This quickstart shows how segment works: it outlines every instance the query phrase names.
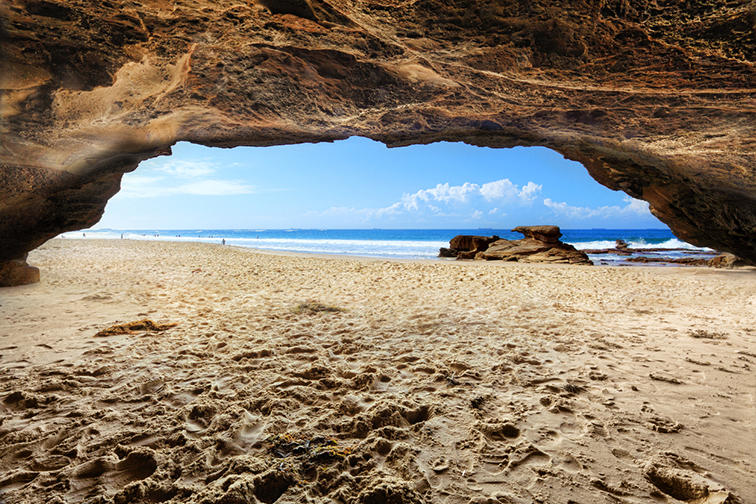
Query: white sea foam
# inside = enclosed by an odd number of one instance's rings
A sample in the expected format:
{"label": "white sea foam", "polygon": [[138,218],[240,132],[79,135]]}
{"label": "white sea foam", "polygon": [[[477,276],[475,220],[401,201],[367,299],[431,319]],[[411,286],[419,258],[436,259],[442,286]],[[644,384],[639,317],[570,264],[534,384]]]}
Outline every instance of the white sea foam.
{"label": "white sea foam", "polygon": [[[428,258],[437,257],[439,248],[449,246],[447,241],[346,239],[326,238],[266,238],[225,236],[221,234],[210,237],[186,236],[178,236],[174,234],[153,234],[124,232],[122,237],[133,240],[220,243],[224,238],[227,245],[231,245],[252,248],[293,252],[352,255],[379,257]],[[629,248],[661,249],[668,248],[711,251],[711,249],[700,248],[674,238],[658,243],[648,243],[642,239],[628,242]],[[70,239],[83,239],[86,232],[90,238],[111,239],[120,239],[122,234],[120,231],[88,231],[65,233],[62,237]],[[612,248],[616,245],[614,240],[597,240],[599,241],[571,242],[577,249],[601,249]]]}
{"label": "white sea foam", "polygon": [[[674,238],[658,243],[649,243],[642,239],[637,241],[627,241],[629,248],[658,249],[666,249],[664,248],[675,249],[704,250],[710,251],[711,249],[695,246]],[[576,248],[581,250],[586,249],[600,249],[615,248],[615,240],[601,240],[599,241],[575,242],[569,242]]]}
{"label": "white sea foam", "polygon": [[[217,243],[225,238],[226,244],[259,249],[295,252],[335,254],[369,256],[408,257],[436,257],[440,247],[448,246],[448,242],[436,241],[408,240],[368,240],[344,239],[288,238],[262,238],[228,237],[221,235],[206,237],[166,235],[156,235],[133,233],[122,233],[125,239],[152,241],[171,241]],[[89,231],[89,237],[103,239],[120,239],[121,232],[101,231]],[[68,239],[85,239],[84,235],[80,232],[66,233],[62,236]]]}

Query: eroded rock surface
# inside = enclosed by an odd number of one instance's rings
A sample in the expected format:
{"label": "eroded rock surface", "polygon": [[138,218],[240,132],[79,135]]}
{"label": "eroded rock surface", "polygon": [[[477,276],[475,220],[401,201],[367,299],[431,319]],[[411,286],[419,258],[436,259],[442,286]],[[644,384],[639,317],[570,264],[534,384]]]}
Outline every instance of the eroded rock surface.
{"label": "eroded rock surface", "polygon": [[554,244],[545,244],[536,240],[526,239],[514,241],[502,240],[495,243],[484,252],[480,253],[480,259],[540,263],[582,264],[589,265],[593,264],[586,254],[570,245],[562,243]]}
{"label": "eroded rock surface", "polygon": [[449,248],[441,248],[439,252],[439,257],[455,258],[460,259],[474,259],[477,253],[486,250],[491,243],[499,240],[499,236],[458,235],[451,239]]}
{"label": "eroded rock surface", "polygon": [[450,248],[440,248],[439,257],[455,257],[459,259],[497,260],[536,263],[592,264],[587,255],[571,245],[563,243],[559,239],[562,235],[559,227],[551,225],[542,226],[519,226],[511,230],[523,234],[525,238],[518,240],[511,240],[501,239],[497,236],[490,237],[466,235],[458,235],[450,240]]}
{"label": "eroded rock surface", "polygon": [[603,1],[429,0],[412,3],[398,0],[172,1],[8,0],[0,5],[0,89],[2,96],[0,131],[0,262],[16,258],[62,231],[86,227],[97,222],[108,199],[118,190],[121,176],[146,158],[170,152],[170,145],[182,140],[223,147],[337,140],[358,134],[396,146],[445,140],[495,147],[542,144],[584,164],[598,182],[650,202],[652,211],[683,239],[756,261],[756,156],[753,7],[748,1],[679,2],[666,0]]}
{"label": "eroded rock surface", "polygon": [[39,269],[26,263],[26,254],[22,259],[12,260],[4,262],[0,262],[0,287],[23,285],[39,282],[40,274]]}
{"label": "eroded rock surface", "polygon": [[518,226],[511,231],[523,233],[526,238],[519,240],[499,240],[494,242],[484,251],[475,257],[487,260],[499,260],[525,262],[537,262],[575,264],[592,264],[587,255],[573,246],[562,242],[558,239],[562,236],[559,226]]}
{"label": "eroded rock surface", "polygon": [[743,260],[729,253],[723,253],[710,258],[704,257],[685,257],[681,258],[659,257],[650,257],[646,256],[630,257],[625,261],[637,263],[661,263],[682,265],[689,266],[706,266],[716,268],[723,268],[730,269],[747,265]]}
{"label": "eroded rock surface", "polygon": [[513,232],[518,232],[524,235],[526,239],[529,239],[546,243],[561,243],[560,239],[562,235],[560,228],[558,226],[550,225],[541,225],[539,226],[519,226],[512,229]]}

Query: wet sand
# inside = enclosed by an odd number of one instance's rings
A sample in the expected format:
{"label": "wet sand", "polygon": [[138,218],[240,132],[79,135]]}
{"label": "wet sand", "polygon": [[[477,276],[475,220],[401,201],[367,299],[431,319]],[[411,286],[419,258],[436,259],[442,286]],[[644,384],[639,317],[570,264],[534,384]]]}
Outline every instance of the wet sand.
{"label": "wet sand", "polygon": [[[756,404],[756,271],[691,268],[599,267],[472,262],[400,261],[264,253],[206,244],[55,239],[30,255],[29,261],[43,270],[41,284],[0,290],[0,501],[8,503],[115,503],[138,502],[241,503],[530,503],[753,502],[756,495]],[[157,331],[148,326],[121,334],[96,335],[111,325],[145,319],[176,326]]]}

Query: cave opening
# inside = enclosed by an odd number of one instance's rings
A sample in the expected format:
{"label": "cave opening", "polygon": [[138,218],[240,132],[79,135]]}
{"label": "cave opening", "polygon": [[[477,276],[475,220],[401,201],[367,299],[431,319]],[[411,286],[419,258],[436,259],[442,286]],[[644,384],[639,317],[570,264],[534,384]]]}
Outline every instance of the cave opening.
{"label": "cave opening", "polygon": [[[583,165],[544,147],[520,147],[497,149],[447,142],[392,148],[366,138],[354,137],[331,143],[309,143],[269,147],[239,147],[224,149],[183,142],[174,146],[172,155],[144,160],[136,170],[123,176],[120,192],[109,201],[102,219],[91,229],[63,234],[64,238],[113,238],[208,242],[279,251],[403,258],[434,258],[453,236],[465,234],[521,238],[511,228],[524,225],[555,225],[561,227],[564,241],[587,250],[613,247],[618,239],[636,247],[701,251],[675,238],[670,229],[650,213],[647,203],[601,185],[590,176]],[[622,257],[604,256],[594,259],[600,263],[613,264]]]}

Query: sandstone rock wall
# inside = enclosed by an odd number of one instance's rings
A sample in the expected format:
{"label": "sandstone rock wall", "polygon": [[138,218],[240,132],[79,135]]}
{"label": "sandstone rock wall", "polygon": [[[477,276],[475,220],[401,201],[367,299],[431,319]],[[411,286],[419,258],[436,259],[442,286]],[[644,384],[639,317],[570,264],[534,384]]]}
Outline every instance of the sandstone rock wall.
{"label": "sandstone rock wall", "polygon": [[90,226],[100,218],[106,202],[119,189],[120,177],[145,158],[168,153],[172,144],[182,140],[223,147],[327,141],[360,135],[396,146],[445,140],[495,147],[542,144],[584,164],[598,182],[650,202],[652,211],[682,239],[756,260],[756,93],[754,89],[754,7],[749,1],[603,0],[421,0],[261,0],[245,2],[226,0],[149,0],[137,3],[123,0],[8,0],[0,4],[0,136],[0,261],[17,258],[60,232]]}

